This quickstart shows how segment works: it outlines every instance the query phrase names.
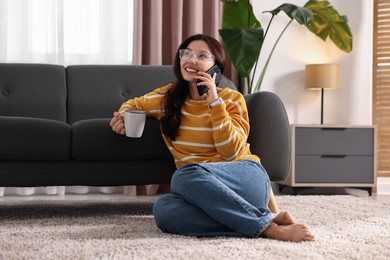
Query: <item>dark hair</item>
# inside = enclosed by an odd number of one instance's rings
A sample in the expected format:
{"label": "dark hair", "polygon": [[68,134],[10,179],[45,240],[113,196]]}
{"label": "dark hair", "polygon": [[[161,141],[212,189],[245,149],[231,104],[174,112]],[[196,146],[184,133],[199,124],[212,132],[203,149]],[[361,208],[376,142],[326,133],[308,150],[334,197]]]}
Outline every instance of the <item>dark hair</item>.
{"label": "dark hair", "polygon": [[[177,80],[174,86],[170,90],[165,97],[163,101],[164,116],[161,120],[163,134],[170,138],[171,140],[175,140],[178,134],[181,121],[181,108],[185,101],[189,93],[189,88],[188,83],[183,77],[181,73],[181,68],[179,54],[178,50],[175,57],[174,66],[174,72],[176,76]],[[199,40],[206,42],[215,58],[215,63],[219,65],[222,74],[224,71],[225,61],[225,53],[223,47],[217,40],[212,37],[205,35],[201,34],[197,34],[191,36],[182,42],[178,49],[185,49],[192,41]]]}

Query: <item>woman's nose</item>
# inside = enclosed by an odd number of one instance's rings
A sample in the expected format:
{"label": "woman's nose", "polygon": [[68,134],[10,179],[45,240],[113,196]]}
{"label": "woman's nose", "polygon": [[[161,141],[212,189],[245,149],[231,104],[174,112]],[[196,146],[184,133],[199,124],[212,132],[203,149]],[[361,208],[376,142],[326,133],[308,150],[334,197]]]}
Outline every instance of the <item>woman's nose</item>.
{"label": "woman's nose", "polygon": [[188,58],[187,62],[190,63],[188,62],[195,63],[196,63],[197,59],[196,55],[194,53]]}

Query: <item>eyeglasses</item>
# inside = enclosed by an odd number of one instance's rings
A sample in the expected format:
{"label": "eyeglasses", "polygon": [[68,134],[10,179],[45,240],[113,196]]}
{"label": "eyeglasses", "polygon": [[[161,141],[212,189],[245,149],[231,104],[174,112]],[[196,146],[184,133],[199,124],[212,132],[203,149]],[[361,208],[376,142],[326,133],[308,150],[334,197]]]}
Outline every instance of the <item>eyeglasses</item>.
{"label": "eyeglasses", "polygon": [[188,60],[195,54],[196,61],[205,62],[209,60],[214,61],[215,57],[214,55],[206,51],[194,51],[187,49],[180,49],[179,52],[179,58],[182,60]]}

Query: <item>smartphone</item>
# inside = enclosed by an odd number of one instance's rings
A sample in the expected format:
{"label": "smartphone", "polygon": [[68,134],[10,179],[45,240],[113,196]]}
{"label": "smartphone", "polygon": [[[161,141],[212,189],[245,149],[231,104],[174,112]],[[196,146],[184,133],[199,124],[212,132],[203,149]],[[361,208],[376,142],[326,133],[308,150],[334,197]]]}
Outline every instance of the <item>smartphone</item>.
{"label": "smartphone", "polygon": [[[215,84],[218,85],[219,81],[221,80],[222,76],[220,69],[221,68],[217,65],[219,64],[215,64],[207,71],[205,72],[212,76],[215,72],[216,74]],[[205,86],[197,86],[198,90],[199,97],[200,96],[201,96],[208,92],[208,88]],[[200,80],[195,81],[198,83],[202,81]]]}

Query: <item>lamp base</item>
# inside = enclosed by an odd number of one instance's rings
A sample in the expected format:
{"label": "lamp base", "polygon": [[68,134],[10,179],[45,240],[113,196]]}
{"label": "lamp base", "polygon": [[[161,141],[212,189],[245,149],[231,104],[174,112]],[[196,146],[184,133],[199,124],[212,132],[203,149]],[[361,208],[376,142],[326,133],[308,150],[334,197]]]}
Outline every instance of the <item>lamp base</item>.
{"label": "lamp base", "polygon": [[324,96],[324,88],[321,88],[321,120],[320,122],[322,126],[323,123],[323,110]]}

